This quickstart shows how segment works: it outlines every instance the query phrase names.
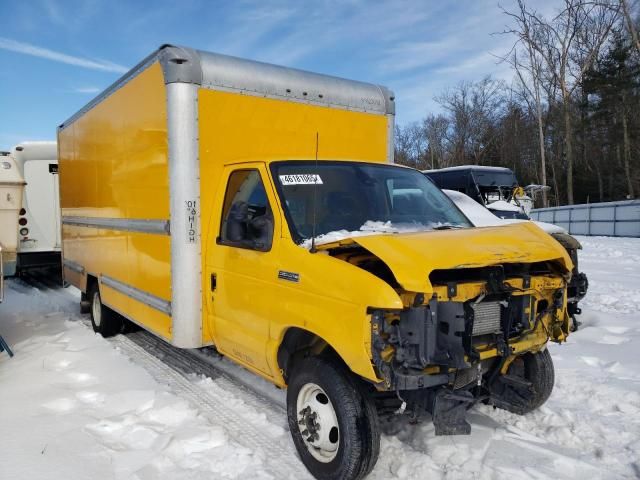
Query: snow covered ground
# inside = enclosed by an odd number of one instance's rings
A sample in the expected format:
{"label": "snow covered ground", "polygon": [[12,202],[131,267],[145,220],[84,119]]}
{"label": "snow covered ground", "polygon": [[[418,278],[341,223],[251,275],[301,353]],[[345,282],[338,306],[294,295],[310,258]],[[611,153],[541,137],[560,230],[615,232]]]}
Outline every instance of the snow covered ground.
{"label": "snow covered ground", "polygon": [[[0,479],[113,479],[310,478],[295,455],[286,425],[282,392],[228,362],[202,353],[176,351],[142,332],[107,340],[93,334],[84,316],[79,315],[77,292],[11,280],[5,304],[0,305],[0,330],[17,355],[12,359],[0,353]],[[436,437],[430,423],[404,427],[397,435],[383,435],[380,459],[370,478],[445,479],[565,479],[640,478],[640,239],[583,238],[582,268],[589,275],[590,291],[583,304],[582,327],[566,344],[550,346],[556,367],[556,387],[548,403],[536,412],[523,417],[479,405],[470,413],[471,436]]]}

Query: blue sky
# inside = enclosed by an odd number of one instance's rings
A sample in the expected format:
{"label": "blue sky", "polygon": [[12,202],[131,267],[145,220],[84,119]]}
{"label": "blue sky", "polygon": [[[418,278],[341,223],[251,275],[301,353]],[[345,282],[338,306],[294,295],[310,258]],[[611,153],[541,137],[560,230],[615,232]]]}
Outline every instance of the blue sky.
{"label": "blue sky", "polygon": [[[451,2],[426,0],[368,1],[361,0],[279,1],[239,0],[232,2],[205,0],[139,1],[103,0],[0,0],[0,16],[3,20],[0,38],[0,149],[5,151],[20,141],[54,139],[56,127],[132,66],[163,43],[172,43],[386,85],[395,91],[397,100],[397,122],[401,124],[416,120],[439,108],[432,97],[462,80],[478,79],[487,74],[506,79],[512,76],[507,65],[498,64],[493,54],[499,55],[508,50],[514,40],[508,36],[490,34],[503,30],[507,19],[499,10],[498,0],[484,0]],[[553,0],[535,1],[537,7],[552,8]],[[502,0],[501,5],[511,9],[515,0]]]}

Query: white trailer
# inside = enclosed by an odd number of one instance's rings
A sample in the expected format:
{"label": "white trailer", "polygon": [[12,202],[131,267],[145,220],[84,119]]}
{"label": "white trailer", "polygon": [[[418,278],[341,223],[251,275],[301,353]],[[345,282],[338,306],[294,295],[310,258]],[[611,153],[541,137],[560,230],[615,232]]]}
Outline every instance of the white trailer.
{"label": "white trailer", "polygon": [[26,183],[23,198],[23,204],[18,221],[17,230],[19,239],[17,265],[18,271],[40,266],[60,265],[61,245],[61,220],[60,215],[57,143],[53,141],[35,141],[20,143],[14,147],[11,153]]}
{"label": "white trailer", "polygon": [[[16,226],[18,222],[18,217],[22,207],[23,191],[25,183],[22,174],[10,152],[0,152],[0,277],[9,276],[15,274],[18,245],[18,234]],[[0,278],[0,298],[3,284]]]}

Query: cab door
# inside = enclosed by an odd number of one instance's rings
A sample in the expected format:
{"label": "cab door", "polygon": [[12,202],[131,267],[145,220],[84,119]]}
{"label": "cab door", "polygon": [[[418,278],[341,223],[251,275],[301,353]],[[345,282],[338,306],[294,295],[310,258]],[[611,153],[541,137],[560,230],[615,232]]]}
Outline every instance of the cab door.
{"label": "cab door", "polygon": [[266,354],[270,323],[276,302],[275,285],[278,269],[278,236],[273,233],[280,231],[280,217],[274,213],[275,199],[264,164],[242,164],[242,166],[226,167],[223,173],[225,187],[220,189],[221,195],[215,202],[212,223],[212,231],[217,233],[216,244],[207,246],[207,276],[210,280],[209,319],[215,333],[215,345],[220,352],[251,368],[272,377]]}

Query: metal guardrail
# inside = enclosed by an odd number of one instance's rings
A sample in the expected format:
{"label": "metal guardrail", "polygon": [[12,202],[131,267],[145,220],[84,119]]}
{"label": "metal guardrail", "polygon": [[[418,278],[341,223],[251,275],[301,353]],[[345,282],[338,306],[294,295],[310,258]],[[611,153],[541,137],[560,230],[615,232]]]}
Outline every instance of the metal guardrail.
{"label": "metal guardrail", "polygon": [[630,200],[626,201],[607,202],[535,209],[531,211],[530,215],[533,220],[555,224],[566,229],[571,234],[576,235],[599,236],[633,237],[640,237],[640,200]]}

